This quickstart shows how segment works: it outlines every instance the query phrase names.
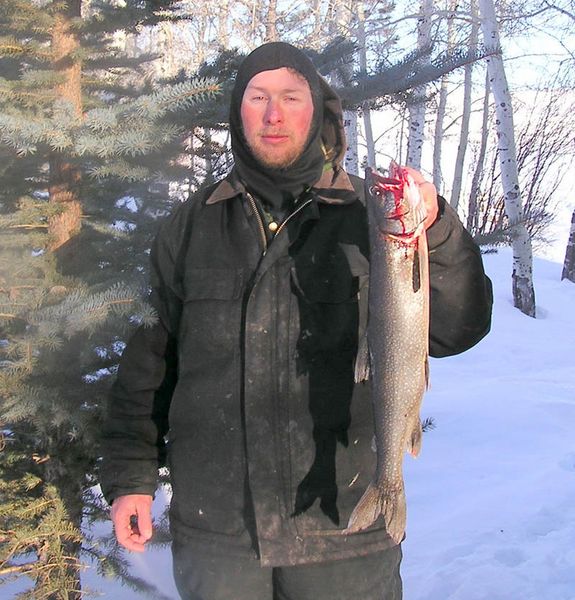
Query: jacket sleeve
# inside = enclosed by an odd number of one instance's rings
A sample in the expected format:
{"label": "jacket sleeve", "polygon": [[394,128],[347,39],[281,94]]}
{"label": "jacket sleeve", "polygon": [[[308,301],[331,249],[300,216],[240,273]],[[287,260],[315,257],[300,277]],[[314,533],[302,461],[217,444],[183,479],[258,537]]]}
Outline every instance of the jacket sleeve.
{"label": "jacket sleeve", "polygon": [[181,306],[181,295],[178,289],[174,256],[169,243],[171,239],[165,226],[156,237],[151,254],[151,283],[152,291],[150,299],[158,314],[158,321],[152,326],[140,326],[129,341],[122,355],[116,380],[111,389],[102,438],[102,461],[100,469],[100,482],[104,496],[110,504],[118,496],[129,494],[154,494],[157,486],[158,468],[162,465],[165,453],[164,438],[168,428],[168,414],[171,397],[177,378],[177,357],[176,334]]}
{"label": "jacket sleeve", "polygon": [[491,282],[485,274],[480,251],[458,218],[456,213],[443,198],[439,198],[440,212],[438,219],[427,231],[430,266],[430,355],[436,357],[448,356],[463,352],[479,342],[490,331],[492,304],[493,300]]}

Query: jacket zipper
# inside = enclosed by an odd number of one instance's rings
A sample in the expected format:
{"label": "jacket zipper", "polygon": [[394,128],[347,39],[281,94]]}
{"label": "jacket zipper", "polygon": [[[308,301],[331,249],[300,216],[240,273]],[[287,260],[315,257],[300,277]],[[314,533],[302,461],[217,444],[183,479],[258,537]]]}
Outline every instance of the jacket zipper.
{"label": "jacket zipper", "polygon": [[[254,198],[250,193],[246,193],[248,200],[253,211],[256,216],[259,230],[263,246],[263,254],[267,252],[268,244],[265,227],[259,210],[258,210],[256,202]],[[299,206],[283,221],[275,232],[274,237],[278,235],[285,226],[289,220],[302,210],[305,207],[312,202],[312,198],[308,198],[304,203]]]}
{"label": "jacket zipper", "polygon": [[311,197],[307,200],[293,211],[280,225],[274,235],[278,235],[283,228],[284,228],[288,221],[298,213],[305,207],[313,201],[312,200]]}
{"label": "jacket zipper", "polygon": [[268,245],[267,240],[264,224],[261,216],[256,204],[256,201],[250,193],[246,193],[248,200],[253,211],[256,216],[257,221],[261,239],[263,246],[263,254],[265,254],[267,250]]}

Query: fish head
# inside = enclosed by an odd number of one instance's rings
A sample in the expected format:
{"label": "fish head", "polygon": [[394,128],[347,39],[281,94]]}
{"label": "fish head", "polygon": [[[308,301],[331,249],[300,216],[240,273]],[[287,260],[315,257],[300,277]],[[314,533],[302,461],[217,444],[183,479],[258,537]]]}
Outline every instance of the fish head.
{"label": "fish head", "polygon": [[426,214],[425,205],[417,184],[407,170],[393,161],[390,166],[388,178],[372,169],[366,169],[365,177],[366,199],[369,214],[381,234],[407,244],[416,243],[417,238],[423,233]]}

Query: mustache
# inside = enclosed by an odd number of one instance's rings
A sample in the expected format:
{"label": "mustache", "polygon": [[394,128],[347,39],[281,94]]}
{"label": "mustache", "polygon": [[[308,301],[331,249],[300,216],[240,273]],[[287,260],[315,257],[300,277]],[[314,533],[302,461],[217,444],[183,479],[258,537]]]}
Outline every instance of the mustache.
{"label": "mustache", "polygon": [[258,132],[258,136],[260,137],[271,136],[283,137],[285,136],[290,137],[291,134],[288,132],[283,130],[273,129],[265,129]]}

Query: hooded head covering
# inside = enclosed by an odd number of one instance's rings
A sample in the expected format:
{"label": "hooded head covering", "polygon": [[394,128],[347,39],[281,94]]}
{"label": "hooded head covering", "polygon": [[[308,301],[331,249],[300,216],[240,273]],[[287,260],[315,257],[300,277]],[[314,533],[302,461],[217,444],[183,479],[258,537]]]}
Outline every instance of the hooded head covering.
{"label": "hooded head covering", "polygon": [[[336,94],[318,73],[313,64],[302,51],[285,42],[273,42],[262,45],[246,57],[239,68],[232,93],[230,111],[230,126],[231,142],[236,171],[247,189],[255,194],[276,217],[291,208],[296,199],[307,189],[311,187],[321,178],[327,163],[332,162],[332,168],[337,169],[345,152],[345,138],[343,130],[341,104]],[[309,84],[312,96],[314,111],[307,143],[300,157],[290,167],[275,169],[262,166],[252,153],[244,136],[241,118],[241,105],[244,92],[250,80],[260,72],[278,69],[283,67],[292,68],[302,75]]]}

